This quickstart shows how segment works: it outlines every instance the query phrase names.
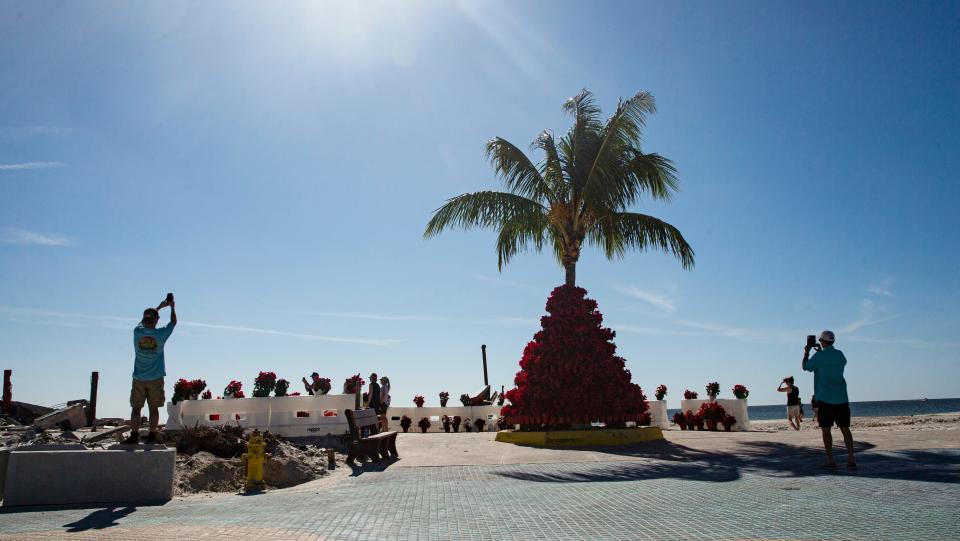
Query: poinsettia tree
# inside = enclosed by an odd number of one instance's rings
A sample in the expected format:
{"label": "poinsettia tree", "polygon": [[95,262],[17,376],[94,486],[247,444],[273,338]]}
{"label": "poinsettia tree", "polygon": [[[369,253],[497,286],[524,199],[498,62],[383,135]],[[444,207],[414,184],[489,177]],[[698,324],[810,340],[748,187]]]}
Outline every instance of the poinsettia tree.
{"label": "poinsettia tree", "polygon": [[597,421],[605,422],[609,426],[620,426],[627,421],[639,421],[648,407],[642,388],[631,381],[631,373],[625,366],[624,359],[616,355],[615,332],[602,326],[602,315],[597,309],[597,302],[586,297],[587,291],[579,287],[564,285],[554,289],[546,305],[548,315],[541,318],[541,329],[527,345],[514,381],[516,387],[506,392],[506,398],[511,402],[500,411],[509,423],[531,428],[543,425],[560,428],[576,424],[582,425]]}

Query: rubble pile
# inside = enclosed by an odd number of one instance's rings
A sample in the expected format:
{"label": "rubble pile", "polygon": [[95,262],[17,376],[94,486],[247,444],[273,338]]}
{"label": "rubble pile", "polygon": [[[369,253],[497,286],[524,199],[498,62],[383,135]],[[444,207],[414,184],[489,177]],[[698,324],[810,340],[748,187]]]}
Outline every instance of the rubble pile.
{"label": "rubble pile", "polygon": [[[240,458],[245,450],[245,440],[242,428],[229,426],[219,427],[198,426],[166,434],[167,444],[177,448],[177,464],[175,482],[175,490],[178,495],[201,492],[234,492],[242,488],[244,481],[244,473]],[[264,434],[267,452],[270,456],[265,465],[264,480],[267,486],[273,488],[285,488],[316,479],[326,474],[326,449],[314,446],[296,445],[268,432]]]}

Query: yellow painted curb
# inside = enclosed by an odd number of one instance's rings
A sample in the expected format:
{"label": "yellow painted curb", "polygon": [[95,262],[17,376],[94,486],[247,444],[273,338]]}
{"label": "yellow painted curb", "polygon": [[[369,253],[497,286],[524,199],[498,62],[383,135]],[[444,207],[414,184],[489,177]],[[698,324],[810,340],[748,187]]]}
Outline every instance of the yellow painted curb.
{"label": "yellow painted curb", "polygon": [[624,445],[664,439],[661,428],[656,426],[620,429],[600,429],[536,432],[520,432],[509,430],[503,430],[497,433],[496,441],[500,442],[541,447],[566,447],[589,446]]}

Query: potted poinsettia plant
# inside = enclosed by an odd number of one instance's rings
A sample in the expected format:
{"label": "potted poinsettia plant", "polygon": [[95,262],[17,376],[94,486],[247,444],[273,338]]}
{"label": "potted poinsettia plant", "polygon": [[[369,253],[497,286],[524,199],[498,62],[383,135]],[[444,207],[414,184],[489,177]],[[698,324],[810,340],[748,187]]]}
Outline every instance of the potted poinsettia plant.
{"label": "potted poinsettia plant", "polygon": [[723,418],[722,423],[725,431],[727,432],[731,431],[731,429],[736,423],[736,418],[733,416],[728,414]]}
{"label": "potted poinsettia plant", "polygon": [[430,427],[431,425],[430,421],[428,417],[422,417],[419,421],[417,426],[421,429],[422,433],[426,433]]}
{"label": "potted poinsettia plant", "polygon": [[483,432],[486,423],[485,419],[479,418],[477,418],[474,422],[474,424],[478,433]]}
{"label": "potted poinsettia plant", "polygon": [[204,399],[210,399],[212,398],[212,394],[210,390],[206,390],[206,391],[202,393],[201,397]]}
{"label": "potted poinsettia plant", "polygon": [[441,407],[446,407],[447,403],[449,399],[449,392],[444,391],[439,393],[439,395],[440,403]]}
{"label": "potted poinsettia plant", "polygon": [[267,372],[261,371],[255,380],[253,394],[254,397],[268,397],[275,387],[277,378],[275,372]]}
{"label": "potted poinsettia plant", "polygon": [[679,426],[682,431],[686,429],[687,425],[686,422],[686,418],[684,414],[680,412],[676,412],[672,418],[673,422]]}
{"label": "potted poinsettia plant", "polygon": [[656,400],[660,401],[664,399],[667,393],[667,387],[662,384],[656,388],[655,393]]}
{"label": "potted poinsettia plant", "polygon": [[686,390],[684,392],[684,399],[688,400],[697,399],[698,397],[698,393],[694,391]]}
{"label": "potted poinsettia plant", "polygon": [[464,393],[460,395],[460,400],[464,407],[465,406],[470,406],[471,404],[471,398],[468,394]]}
{"label": "potted poinsettia plant", "polygon": [[652,422],[652,417],[649,411],[641,413],[637,422],[637,426],[650,426]]}
{"label": "potted poinsettia plant", "polygon": [[698,413],[703,419],[706,424],[708,430],[712,431],[716,431],[718,426],[723,420],[726,415],[725,409],[719,403],[713,402],[702,403]]}
{"label": "potted poinsettia plant", "polygon": [[749,390],[745,386],[740,384],[736,384],[732,389],[734,396],[738,399],[746,399],[749,394]]}
{"label": "potted poinsettia plant", "polygon": [[180,378],[174,385],[174,392],[171,403],[176,404],[181,401],[189,399],[190,391],[190,382],[184,378]]}
{"label": "potted poinsettia plant", "polygon": [[706,391],[711,401],[714,401],[718,395],[720,391],[720,386],[718,382],[711,382],[706,385]]}
{"label": "potted poinsettia plant", "polygon": [[223,399],[238,398],[245,398],[244,392],[242,390],[242,383],[235,380],[231,380],[231,382],[225,387],[223,395]]}
{"label": "potted poinsettia plant", "polygon": [[416,395],[413,399],[414,404],[415,403],[416,407],[423,407],[425,400],[423,396],[421,395]]}
{"label": "potted poinsettia plant", "polygon": [[287,392],[289,388],[290,382],[284,379],[277,379],[274,389],[274,396],[280,397],[287,396]]}
{"label": "potted poinsettia plant", "polygon": [[404,433],[407,433],[409,429],[412,424],[412,419],[406,415],[402,415],[400,423],[401,427]]}
{"label": "potted poinsettia plant", "polygon": [[445,415],[442,418],[442,425],[445,433],[449,433],[450,431],[451,424],[451,420],[449,416]]}
{"label": "potted poinsettia plant", "polygon": [[366,383],[363,377],[360,376],[360,374],[356,374],[345,380],[343,387],[343,394],[355,394],[357,390],[363,387]]}
{"label": "potted poinsettia plant", "polygon": [[462,420],[460,416],[454,416],[452,422],[452,426],[453,430],[456,434],[459,430]]}
{"label": "potted poinsettia plant", "polygon": [[320,395],[327,395],[332,388],[331,378],[318,378],[319,385],[319,389]]}

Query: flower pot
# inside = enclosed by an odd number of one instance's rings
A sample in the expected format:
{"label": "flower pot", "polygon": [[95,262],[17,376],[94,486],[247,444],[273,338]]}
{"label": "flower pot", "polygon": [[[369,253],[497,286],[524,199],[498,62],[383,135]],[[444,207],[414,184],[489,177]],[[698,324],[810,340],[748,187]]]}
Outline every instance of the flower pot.
{"label": "flower pot", "polygon": [[448,400],[449,399],[441,399],[440,402],[441,407],[446,407]]}
{"label": "flower pot", "polygon": [[710,402],[715,402],[717,397],[717,395],[715,394],[709,394],[708,397]]}
{"label": "flower pot", "polygon": [[428,428],[422,427],[420,427],[420,428],[422,432],[423,433],[427,433]]}
{"label": "flower pot", "polygon": [[402,425],[402,429],[404,433],[407,433],[409,429],[409,427],[403,426]]}
{"label": "flower pot", "polygon": [[443,428],[445,433],[449,433],[450,431],[450,427],[449,425],[445,425]]}
{"label": "flower pot", "polygon": [[729,432],[731,431],[732,425],[724,425],[724,430],[725,432]]}

